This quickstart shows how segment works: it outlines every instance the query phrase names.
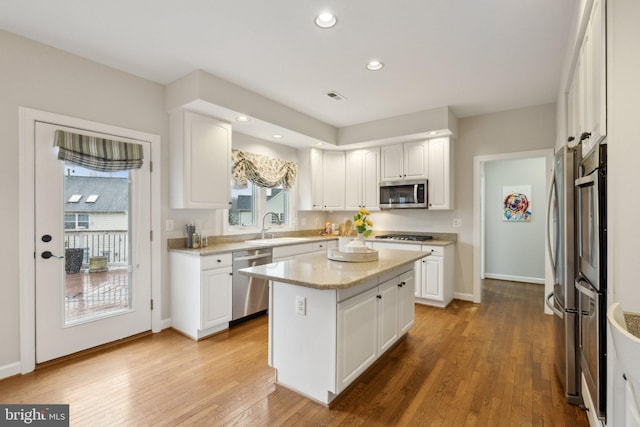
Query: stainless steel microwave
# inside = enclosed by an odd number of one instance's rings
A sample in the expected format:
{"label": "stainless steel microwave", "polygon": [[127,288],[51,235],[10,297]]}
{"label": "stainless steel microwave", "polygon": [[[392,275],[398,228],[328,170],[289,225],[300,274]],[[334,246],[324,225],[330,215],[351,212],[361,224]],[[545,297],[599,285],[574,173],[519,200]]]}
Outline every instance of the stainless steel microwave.
{"label": "stainless steel microwave", "polygon": [[427,188],[427,179],[416,179],[414,180],[405,180],[383,181],[379,183],[380,200],[379,205],[381,209],[416,208],[427,208],[427,203],[428,199]]}

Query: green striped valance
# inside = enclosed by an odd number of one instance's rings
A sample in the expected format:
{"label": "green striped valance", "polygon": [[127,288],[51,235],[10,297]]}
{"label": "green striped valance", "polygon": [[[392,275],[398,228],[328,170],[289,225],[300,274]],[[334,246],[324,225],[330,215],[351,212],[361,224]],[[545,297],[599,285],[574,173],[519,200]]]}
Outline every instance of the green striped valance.
{"label": "green striped valance", "polygon": [[57,130],[55,133],[54,146],[59,147],[58,155],[58,159],[71,162],[89,169],[106,172],[134,169],[140,168],[143,163],[143,147],[141,144],[129,143],[102,138],[94,137]]}

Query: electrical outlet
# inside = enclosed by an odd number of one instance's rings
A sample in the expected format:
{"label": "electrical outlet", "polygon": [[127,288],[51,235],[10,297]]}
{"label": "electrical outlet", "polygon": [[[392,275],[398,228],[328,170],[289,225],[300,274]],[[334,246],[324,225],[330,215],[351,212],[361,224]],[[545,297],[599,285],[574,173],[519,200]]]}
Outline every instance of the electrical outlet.
{"label": "electrical outlet", "polygon": [[303,316],[306,316],[306,298],[301,296],[296,296],[295,305],[295,313]]}
{"label": "electrical outlet", "polygon": [[461,227],[462,225],[462,219],[460,218],[454,218],[453,221],[453,227]]}
{"label": "electrical outlet", "polygon": [[166,228],[165,226],[166,231],[173,231],[174,229],[174,220],[170,219],[167,219],[166,222]]}

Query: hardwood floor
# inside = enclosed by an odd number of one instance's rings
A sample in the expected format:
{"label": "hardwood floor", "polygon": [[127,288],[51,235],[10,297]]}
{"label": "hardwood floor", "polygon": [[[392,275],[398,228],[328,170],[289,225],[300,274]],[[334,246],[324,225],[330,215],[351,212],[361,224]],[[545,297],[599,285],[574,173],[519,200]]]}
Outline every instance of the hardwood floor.
{"label": "hardwood floor", "polygon": [[416,324],[404,340],[366,374],[329,409],[274,384],[274,370],[267,366],[267,320],[264,316],[197,343],[170,330],[144,337],[117,347],[41,369],[29,374],[0,381],[0,403],[70,403],[71,426],[106,425],[154,426],[163,425],[332,426],[336,425],[403,426],[588,426],[587,418],[580,409],[566,403],[553,367],[552,317],[543,315],[543,286],[486,280],[482,306],[456,300],[446,309],[416,306]]}

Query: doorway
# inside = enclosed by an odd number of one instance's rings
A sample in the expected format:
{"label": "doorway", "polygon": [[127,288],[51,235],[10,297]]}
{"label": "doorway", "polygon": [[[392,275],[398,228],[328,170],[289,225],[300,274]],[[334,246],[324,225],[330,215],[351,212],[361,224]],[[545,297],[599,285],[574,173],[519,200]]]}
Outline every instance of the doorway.
{"label": "doorway", "polygon": [[[485,199],[484,188],[483,168],[487,162],[524,159],[544,157],[546,176],[545,189],[550,187],[552,169],[553,149],[552,149],[490,155],[474,156],[474,213],[473,218],[474,222],[473,269],[473,302],[481,303],[482,296],[482,281],[484,273],[483,266],[485,261],[484,240],[485,222],[483,204]],[[553,284],[552,274],[547,256],[545,255],[544,277],[545,287],[545,294],[551,291]],[[546,225],[546,199],[535,202],[538,216],[543,218]],[[548,310],[545,305],[545,313]]]}
{"label": "doorway", "polygon": [[[35,364],[123,338],[150,329],[155,333],[161,330],[160,310],[151,310],[153,298],[160,304],[160,238],[153,240],[151,230],[160,230],[159,174],[150,172],[153,160],[159,164],[160,136],[103,124],[20,107],[20,220],[20,275],[21,297],[20,318],[21,372],[25,373],[35,369]],[[76,194],[72,181],[83,181],[81,168],[57,159],[52,136],[56,129],[140,144],[143,148],[145,160],[140,170],[116,173],[111,186],[100,186],[104,194]],[[120,191],[119,199],[127,206],[119,213],[120,220],[114,222],[115,212],[92,215],[86,208],[93,203],[95,207],[107,191]],[[119,226],[106,226],[104,215],[111,215],[111,224],[127,224],[118,233],[114,233]],[[85,201],[85,210],[77,209],[76,199]],[[105,174],[89,174],[92,179],[105,180]],[[91,226],[99,227],[102,222],[102,228],[91,236]]]}

